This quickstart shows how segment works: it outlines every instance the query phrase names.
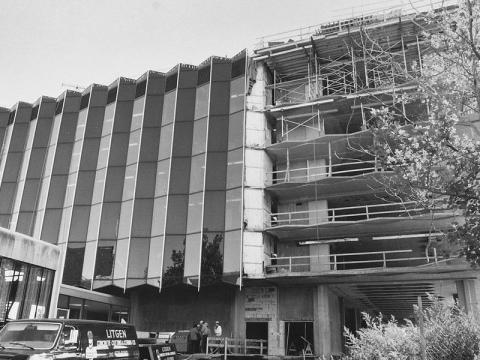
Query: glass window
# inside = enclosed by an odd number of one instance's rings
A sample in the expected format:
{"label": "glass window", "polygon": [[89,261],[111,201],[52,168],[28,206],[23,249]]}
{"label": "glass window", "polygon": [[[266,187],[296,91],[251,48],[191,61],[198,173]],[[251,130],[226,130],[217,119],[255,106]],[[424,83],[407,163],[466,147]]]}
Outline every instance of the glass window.
{"label": "glass window", "polygon": [[97,165],[96,169],[101,169],[106,167],[108,162],[110,147],[111,136],[106,136],[101,138],[99,149]]}
{"label": "glass window", "polygon": [[184,270],[185,244],[185,236],[179,236],[171,235],[166,237],[165,241],[163,269],[162,284],[163,287],[167,287],[172,285],[181,283],[182,281]]}
{"label": "glass window", "polygon": [[142,137],[140,155],[140,161],[156,161],[158,157],[158,150],[160,134],[160,128],[155,128],[153,129],[144,129],[142,133]]}
{"label": "glass window", "polygon": [[125,167],[119,167],[109,167],[108,169],[106,181],[104,200],[105,202],[116,201],[121,201],[122,199],[125,171]]}
{"label": "glass window", "polygon": [[50,300],[52,292],[53,280],[55,276],[55,272],[51,270],[44,269],[42,276],[40,280],[44,285],[40,288],[40,293],[38,297],[37,308],[35,315],[35,319],[45,318],[49,315],[48,312],[48,307],[50,304]]}
{"label": "glass window", "polygon": [[242,188],[237,188],[239,189],[230,190],[226,192],[226,197],[225,220],[225,231],[236,229],[240,229],[243,221],[241,217],[241,206]]}
{"label": "glass window", "polygon": [[175,135],[172,151],[174,156],[190,156],[192,149],[192,142],[193,122],[180,122],[175,124]]}
{"label": "glass window", "polygon": [[72,242],[85,242],[86,240],[90,211],[90,206],[77,206],[79,205],[73,207],[72,219],[71,223],[69,241]]}
{"label": "glass window", "polygon": [[230,151],[228,152],[227,163],[227,183],[226,185],[227,189],[232,188],[238,187],[242,185],[242,179],[243,157],[243,149],[241,148],[236,150]]}
{"label": "glass window", "polygon": [[148,238],[138,238],[132,237],[130,244],[129,254],[128,273],[128,278],[135,278],[146,279],[149,253],[149,245],[150,243]]}
{"label": "glass window", "polygon": [[75,200],[75,204],[80,205],[90,205],[92,198],[93,187],[95,179],[95,171],[80,171],[78,174],[78,178],[77,182]]}
{"label": "glass window", "polygon": [[140,163],[138,166],[138,175],[136,189],[136,198],[151,198],[154,196],[156,179],[155,175],[157,170],[156,163],[149,162],[151,163]]}
{"label": "glass window", "polygon": [[112,279],[115,251],[116,241],[108,240],[99,240],[97,250],[95,268],[95,280]]}
{"label": "glass window", "polygon": [[55,158],[52,172],[55,174],[68,174],[69,170],[72,151],[72,144],[58,144],[55,154]]}
{"label": "glass window", "polygon": [[170,125],[162,127],[160,136],[160,140],[158,157],[159,161],[170,157],[171,155],[172,134],[173,124],[170,124]]}
{"label": "glass window", "polygon": [[99,237],[103,239],[117,239],[119,221],[121,204],[120,202],[117,203],[104,203],[102,209],[102,216]]}
{"label": "glass window", "polygon": [[229,114],[230,96],[229,91],[230,93],[230,82],[214,82],[212,85],[211,96],[210,115],[225,115]]}
{"label": "glass window", "polygon": [[80,286],[81,284],[82,269],[83,267],[84,251],[85,244],[73,243],[69,243],[67,247],[65,262],[63,277],[62,283],[67,285]]}
{"label": "glass window", "polygon": [[241,230],[234,231],[230,231],[225,233],[224,255],[223,270],[223,274],[240,273],[241,267],[241,247],[242,243],[241,238]]}
{"label": "glass window", "polygon": [[56,244],[57,242],[60,225],[62,214],[62,209],[46,209],[42,228],[41,239],[50,243]]}
{"label": "glass window", "polygon": [[152,222],[152,230],[151,232],[152,236],[162,235],[164,234],[164,230],[166,218],[166,197],[161,197],[159,198],[155,198],[154,201],[153,213]]}
{"label": "glass window", "polygon": [[88,120],[86,125],[85,134],[85,138],[99,138],[102,134],[103,123],[104,109],[103,107],[94,107],[89,109],[89,113]]}
{"label": "glass window", "polygon": [[66,143],[71,142],[75,139],[75,135],[77,124],[77,113],[68,114],[64,113],[62,117],[59,134],[58,139],[58,143]]}
{"label": "glass window", "polygon": [[102,169],[97,171],[96,173],[94,186],[92,196],[92,204],[95,204],[103,201],[103,197],[105,188],[105,179],[107,170],[108,169],[104,168]]}
{"label": "glass window", "polygon": [[5,328],[0,334],[0,341],[3,347],[11,349],[27,348],[35,350],[36,349],[48,349],[52,348],[58,335],[61,325],[54,323],[37,323],[30,321],[29,322],[9,323],[5,324]]}
{"label": "glass window", "polygon": [[[55,175],[50,178],[50,184],[47,205],[47,207],[54,208],[59,208],[63,207],[64,203],[64,194],[67,184],[68,177],[65,175]],[[46,188],[41,190],[46,192]]]}
{"label": "glass window", "polygon": [[205,208],[203,218],[203,227],[209,231],[223,231],[225,225],[224,221],[225,217],[225,191],[205,191]]}
{"label": "glass window", "polygon": [[191,162],[190,183],[190,193],[198,192],[199,191],[203,191],[204,185],[205,158],[205,154],[201,154],[191,158],[192,164]]}
{"label": "glass window", "polygon": [[186,236],[185,252],[185,269],[184,274],[185,278],[184,280],[188,285],[198,286],[198,280],[200,273],[201,243],[202,245],[201,236],[200,232],[195,234],[191,234]]}
{"label": "glass window", "polygon": [[205,189],[208,190],[224,190],[226,184],[227,156],[227,152],[209,152],[207,155],[207,169]]}
{"label": "glass window", "polygon": [[195,155],[206,152],[206,133],[207,119],[206,117],[194,121],[192,151],[192,155]]}
{"label": "glass window", "polygon": [[100,144],[100,138],[95,138],[93,139],[85,139],[82,150],[82,157],[80,166],[81,170],[96,170],[97,166],[98,152]]}
{"label": "glass window", "polygon": [[125,133],[129,133],[131,128],[132,112],[132,108],[133,102],[129,101],[121,101],[117,102],[117,106],[116,110],[114,126],[113,130],[114,134]]}
{"label": "glass window", "polygon": [[173,158],[171,164],[170,183],[169,194],[184,194],[188,193],[189,183],[190,165],[190,161],[191,161],[189,157],[185,157],[181,158]]}
{"label": "glass window", "polygon": [[187,233],[191,233],[200,232],[202,229],[202,224],[203,202],[203,192],[199,192],[201,193],[191,194],[189,197],[188,209],[187,228]]}
{"label": "glass window", "polygon": [[131,236],[138,237],[146,237],[150,236],[151,230],[152,217],[153,207],[153,201],[149,199],[136,199],[134,205],[133,218],[132,225]]}
{"label": "glass window", "polygon": [[113,274],[114,283],[118,286],[123,286],[126,275],[128,256],[128,249],[129,239],[122,239],[117,241],[116,246],[116,250],[114,266],[114,276]]}
{"label": "glass window", "polygon": [[171,160],[168,159],[160,161],[157,163],[156,178],[156,182],[155,195],[156,197],[166,195],[168,191],[168,185],[169,173],[170,161]]}
{"label": "glass window", "polygon": [[47,149],[45,148],[34,148],[30,156],[28,167],[27,177],[30,178],[39,178],[43,176],[44,167],[44,163]]}
{"label": "glass window", "polygon": [[36,205],[38,193],[39,188],[40,184],[39,180],[36,179],[32,180],[26,180],[23,191],[20,209],[22,211],[36,211]]}
{"label": "glass window", "polygon": [[[150,240],[150,244],[148,266],[148,278],[150,279],[154,278],[158,279],[161,275],[162,271],[162,258],[164,242],[163,236],[156,237],[152,237]],[[155,280],[152,282],[148,282],[158,287],[158,282]]]}
{"label": "glass window", "polygon": [[162,125],[165,125],[173,122],[175,114],[175,109],[176,91],[173,91],[166,94],[165,93],[164,100],[162,119]]}
{"label": "glass window", "polygon": [[102,203],[97,203],[99,204],[96,204],[91,207],[90,216],[90,220],[88,226],[87,237],[87,241],[94,241],[98,239],[99,230],[101,217],[102,205]]}
{"label": "glass window", "polygon": [[126,238],[130,236],[130,231],[132,214],[133,210],[133,200],[130,200],[122,202],[121,207],[120,218],[118,226],[118,238],[121,239]]}
{"label": "glass window", "polygon": [[85,300],[84,313],[83,318],[89,320],[108,321],[109,318],[110,306],[109,304],[102,303],[89,300]]}
{"label": "glass window", "polygon": [[127,158],[127,152],[130,152],[129,145],[129,133],[115,133],[112,138],[112,141],[110,151],[109,162],[109,166],[124,166]]}
{"label": "glass window", "polygon": [[[122,199],[123,201],[132,199],[134,195],[135,188],[135,184],[137,173],[137,164],[131,164],[133,165],[128,165],[125,169],[124,183],[123,188],[123,192]],[[119,179],[116,180],[119,181]]]}
{"label": "glass window", "polygon": [[209,95],[210,85],[209,83],[202,86],[201,86],[196,89],[195,110],[195,119],[200,119],[198,118],[206,117],[208,114],[209,102],[208,104],[209,99]]}
{"label": "glass window", "polygon": [[231,81],[230,86],[230,114],[235,112],[244,110],[244,105],[245,83],[245,77],[240,77]]}
{"label": "glass window", "polygon": [[243,146],[243,134],[244,116],[244,112],[239,112],[234,114],[230,115],[229,119],[228,138],[228,148],[229,150],[238,148]]}
{"label": "glass window", "polygon": [[201,274],[201,283],[203,286],[219,282],[222,280],[223,266],[223,233],[216,233],[208,232],[203,234],[202,245]]}
{"label": "glass window", "polygon": [[168,200],[167,220],[166,233],[169,234],[180,234],[185,233],[187,215],[188,203],[188,195],[169,195]]}
{"label": "glass window", "polygon": [[130,134],[130,138],[128,142],[128,149],[127,164],[129,165],[138,162],[139,151],[140,147],[140,141],[141,129],[138,129],[131,133]]}
{"label": "glass window", "polygon": [[193,88],[183,88],[178,91],[176,114],[176,118],[175,120],[177,123],[182,122],[190,122],[194,119],[195,89]]}
{"label": "glass window", "polygon": [[208,147],[208,151],[226,151],[228,143],[228,127],[229,123],[228,116],[210,116],[209,122],[208,139],[209,137]]}

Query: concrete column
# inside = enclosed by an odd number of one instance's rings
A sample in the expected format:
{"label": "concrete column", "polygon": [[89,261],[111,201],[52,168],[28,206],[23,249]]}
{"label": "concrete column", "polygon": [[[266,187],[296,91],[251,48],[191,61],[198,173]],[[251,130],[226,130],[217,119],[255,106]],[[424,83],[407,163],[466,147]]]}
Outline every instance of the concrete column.
{"label": "concrete column", "polygon": [[340,313],[341,309],[338,297],[331,292],[327,285],[318,285],[314,294],[314,347],[316,355],[326,355],[337,354],[341,352],[341,330],[342,326]]}

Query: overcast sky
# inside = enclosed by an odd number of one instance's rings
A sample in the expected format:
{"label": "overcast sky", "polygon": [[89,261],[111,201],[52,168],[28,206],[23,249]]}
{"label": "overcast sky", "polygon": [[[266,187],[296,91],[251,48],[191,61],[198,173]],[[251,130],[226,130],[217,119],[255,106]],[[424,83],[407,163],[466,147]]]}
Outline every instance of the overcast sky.
{"label": "overcast sky", "polygon": [[62,83],[79,85],[85,87],[94,82],[107,85],[120,76],[137,78],[147,70],[167,71],[180,62],[197,65],[212,55],[232,56],[245,48],[252,48],[259,37],[279,32],[329,21],[333,17],[347,17],[372,8],[384,8],[402,3],[408,5],[408,0],[213,0],[0,0],[0,106],[10,107],[20,100],[32,102],[42,95],[56,97],[67,88]]}

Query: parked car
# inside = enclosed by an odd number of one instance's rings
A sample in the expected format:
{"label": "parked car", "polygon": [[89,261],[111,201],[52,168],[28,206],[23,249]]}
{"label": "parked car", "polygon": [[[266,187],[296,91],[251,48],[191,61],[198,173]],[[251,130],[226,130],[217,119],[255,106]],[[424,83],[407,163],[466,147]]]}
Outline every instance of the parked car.
{"label": "parked car", "polygon": [[93,360],[99,358],[103,360],[116,360],[120,358],[124,360],[173,360],[175,355],[175,346],[165,346],[139,343],[134,325],[88,320],[58,319],[48,319],[44,320],[17,320],[9,322],[0,330],[0,359],[30,360],[83,359]]}

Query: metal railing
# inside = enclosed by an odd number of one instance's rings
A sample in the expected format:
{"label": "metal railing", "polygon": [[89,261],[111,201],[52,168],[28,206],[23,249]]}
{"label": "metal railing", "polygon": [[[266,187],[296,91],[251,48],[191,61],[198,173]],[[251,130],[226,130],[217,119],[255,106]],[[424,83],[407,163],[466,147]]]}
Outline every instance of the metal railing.
{"label": "metal railing", "polygon": [[[270,265],[265,265],[265,273],[269,274],[276,273],[284,273],[316,271],[320,272],[325,271],[341,271],[346,269],[367,268],[391,268],[393,264],[397,265],[402,262],[408,262],[419,261],[427,263],[436,262],[443,257],[437,256],[436,248],[433,248],[433,256],[409,257],[398,257],[398,255],[412,253],[413,249],[383,251],[367,252],[359,252],[332,254],[309,256],[275,257],[269,257]],[[345,258],[351,258],[347,261]]]}
{"label": "metal railing", "polygon": [[[374,172],[378,170],[375,160],[370,161],[352,162],[333,164],[329,164],[318,166],[299,168],[273,171],[271,172],[267,172],[266,184],[271,184],[297,182],[306,182],[316,180],[320,178],[335,176],[339,175],[342,176],[353,176],[370,172]],[[346,167],[348,169],[334,170],[336,168],[343,168]],[[354,166],[359,166],[359,165],[363,167],[351,167]]]}
{"label": "metal railing", "polygon": [[412,201],[410,202],[405,202],[387,203],[335,208],[328,208],[324,209],[271,213],[270,216],[270,227],[285,225],[310,225],[329,222],[356,221],[360,221],[383,217],[412,215],[416,215],[427,212],[423,207],[415,207],[416,203]]}
{"label": "metal railing", "polygon": [[335,20],[305,27],[290,30],[260,37],[254,47],[257,50],[292,41],[298,41],[310,39],[311,36],[321,35],[325,35],[349,29],[349,30],[376,23],[380,23],[421,12],[449,6],[456,4],[455,0],[412,0],[407,7],[402,4],[385,7],[385,3],[381,2],[377,2],[373,8],[366,9],[364,5],[360,7],[353,8],[349,8],[349,11],[355,11],[357,14],[352,13],[351,17],[339,16]]}
{"label": "metal railing", "polygon": [[259,339],[245,339],[239,338],[217,337],[207,337],[206,352],[208,354],[224,354],[225,358],[229,355],[267,355],[268,349],[267,340]]}

